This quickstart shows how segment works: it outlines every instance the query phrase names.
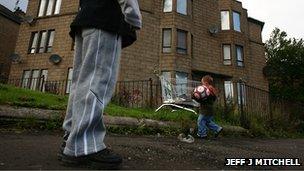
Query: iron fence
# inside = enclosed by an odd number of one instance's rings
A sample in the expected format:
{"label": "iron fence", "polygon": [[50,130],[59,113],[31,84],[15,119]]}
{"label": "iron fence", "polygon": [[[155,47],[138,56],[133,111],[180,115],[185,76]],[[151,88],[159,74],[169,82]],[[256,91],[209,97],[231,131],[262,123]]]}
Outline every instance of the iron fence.
{"label": "iron fence", "polygon": [[46,80],[46,79],[43,75],[42,77],[32,78],[22,78],[24,79],[17,78],[13,78],[7,79],[9,78],[4,78],[0,79],[0,83],[5,84],[11,85],[16,87],[28,89],[36,91],[38,91],[50,93],[58,95],[65,95],[69,93],[70,86],[71,84],[71,80],[60,80],[52,81]]}
{"label": "iron fence", "polygon": [[[250,120],[257,117],[267,121],[272,121],[277,119],[286,120],[290,120],[296,114],[304,117],[303,110],[304,112],[304,105],[298,102],[292,102],[281,99],[275,99],[271,97],[268,91],[263,90],[241,83],[236,83],[241,86],[237,86],[234,97],[232,99],[227,99],[224,88],[220,84],[216,85],[220,91],[218,100],[216,105],[222,107],[224,112],[237,112],[237,118],[244,127],[247,127]],[[117,82],[113,96],[112,101],[117,104],[122,106],[136,108],[154,108],[162,104],[162,91],[160,81],[147,80],[127,81],[121,81]],[[43,77],[38,78],[22,79],[10,79],[4,78],[0,79],[0,83],[13,85],[14,86],[38,91],[51,93],[59,95],[66,95],[70,92],[71,80],[67,80],[51,81],[47,80]],[[180,89],[187,86],[180,85]]]}

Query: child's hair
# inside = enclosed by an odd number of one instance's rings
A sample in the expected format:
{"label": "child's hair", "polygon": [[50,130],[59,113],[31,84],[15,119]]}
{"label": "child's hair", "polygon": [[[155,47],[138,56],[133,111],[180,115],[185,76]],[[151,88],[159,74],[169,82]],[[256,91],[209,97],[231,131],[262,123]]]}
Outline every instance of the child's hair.
{"label": "child's hair", "polygon": [[213,78],[209,75],[207,75],[202,78],[202,83],[205,82],[209,84],[209,85],[213,85]]}
{"label": "child's hair", "polygon": [[212,93],[213,95],[217,96],[219,94],[219,90],[213,86],[213,81],[214,81],[212,77],[209,75],[207,75],[202,78],[202,83],[205,82],[209,84],[208,89],[209,87],[209,89]]}

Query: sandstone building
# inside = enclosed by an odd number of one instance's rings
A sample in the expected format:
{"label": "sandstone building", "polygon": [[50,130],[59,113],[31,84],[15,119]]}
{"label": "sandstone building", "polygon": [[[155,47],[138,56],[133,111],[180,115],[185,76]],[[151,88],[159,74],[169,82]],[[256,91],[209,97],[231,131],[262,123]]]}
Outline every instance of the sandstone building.
{"label": "sandstone building", "polygon": [[9,58],[10,55],[14,52],[18,35],[21,21],[20,18],[11,11],[5,7],[1,5],[0,6],[0,79],[6,79],[9,75],[10,68],[11,62]]}
{"label": "sandstone building", "polygon": [[[248,17],[247,10],[243,8],[241,2],[234,0],[139,0],[141,10],[143,17],[143,29],[138,32],[138,41],[133,45],[123,50],[119,77],[120,81],[135,80],[146,80],[150,78],[157,80],[155,73],[160,73],[167,77],[177,78],[177,82],[183,83],[190,79],[199,80],[204,74],[210,74],[215,78],[216,82],[225,93],[226,98],[236,97],[243,85],[235,82],[241,80],[247,84],[268,91],[268,83],[263,74],[262,70],[265,65],[265,52],[261,35],[264,23],[253,18]],[[19,35],[15,51],[21,56],[21,62],[12,64],[10,75],[10,79],[17,78],[22,79],[22,85],[33,89],[37,88],[42,80],[65,80],[71,78],[73,59],[73,41],[68,35],[69,25],[75,16],[78,9],[78,0],[29,0],[27,15],[35,18],[31,24],[25,23],[21,24]],[[63,60],[58,63],[50,62],[49,57],[54,54],[59,55]],[[66,92],[69,93],[69,81],[65,86]],[[38,78],[29,82],[29,78]]]}

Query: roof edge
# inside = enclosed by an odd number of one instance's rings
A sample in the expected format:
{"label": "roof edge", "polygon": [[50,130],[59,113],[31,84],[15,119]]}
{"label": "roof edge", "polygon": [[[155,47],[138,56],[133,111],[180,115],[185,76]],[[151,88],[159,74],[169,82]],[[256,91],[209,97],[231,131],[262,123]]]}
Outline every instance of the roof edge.
{"label": "roof edge", "polygon": [[0,4],[0,15],[1,15],[10,20],[20,25],[22,20],[20,16],[17,15],[13,12],[4,6]]}
{"label": "roof edge", "polygon": [[248,21],[261,26],[262,30],[263,30],[265,23],[266,22],[263,22],[254,18],[250,17],[248,17]]}

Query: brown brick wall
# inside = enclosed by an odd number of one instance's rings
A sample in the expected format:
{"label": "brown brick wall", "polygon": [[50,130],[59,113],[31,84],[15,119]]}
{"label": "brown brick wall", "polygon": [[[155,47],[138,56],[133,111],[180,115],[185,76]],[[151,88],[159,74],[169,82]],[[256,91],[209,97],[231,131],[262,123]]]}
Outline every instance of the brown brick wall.
{"label": "brown brick wall", "polygon": [[[48,80],[62,80],[66,79],[69,67],[72,67],[73,61],[73,55],[74,51],[71,50],[72,44],[72,40],[69,35],[69,26],[73,19],[76,11],[78,7],[78,2],[75,0],[66,0],[62,2],[61,9],[59,15],[50,17],[39,17],[36,22],[32,25],[25,23],[22,24],[20,30],[20,35],[17,42],[16,48],[16,52],[20,54],[23,62],[19,64],[13,64],[11,71],[10,78],[21,78],[24,70],[41,69],[48,69]],[[51,29],[55,29],[55,34],[53,47],[53,51],[50,53],[44,53],[28,54],[28,51],[31,35],[32,32],[44,30],[49,30]],[[36,17],[38,12],[39,0],[31,0],[28,7],[27,14]],[[61,63],[57,65],[52,64],[49,60],[49,58],[52,54],[56,54],[60,55],[63,59]]]}
{"label": "brown brick wall", "polygon": [[[191,77],[193,71],[197,71],[208,72],[228,76],[235,80],[243,77],[248,84],[264,89],[268,90],[268,84],[262,73],[262,69],[265,64],[264,48],[262,43],[261,34],[261,26],[248,21],[247,10],[243,8],[240,2],[233,0],[189,0],[189,4],[193,1],[193,5],[188,5],[189,11],[187,16],[179,14],[175,11],[177,2],[173,0],[173,12],[167,13],[163,13],[163,0],[139,0],[140,5],[143,17],[143,26],[142,30],[138,32],[138,41],[131,46],[123,50],[121,60],[119,80],[143,80],[151,78],[156,79],[155,72],[168,71],[177,72],[175,71],[186,72]],[[10,77],[21,77],[23,70],[28,69],[48,69],[49,73],[48,80],[57,80],[66,79],[68,68],[72,67],[73,55],[74,51],[71,51],[71,47],[72,41],[68,34],[69,30],[69,25],[75,15],[78,4],[78,0],[63,0],[60,15],[56,16],[39,18],[35,25],[22,24],[16,48],[16,52],[22,56],[24,62],[20,64],[13,64]],[[27,54],[31,32],[43,30],[44,29],[56,29],[54,44],[52,53],[36,54]],[[241,15],[241,33],[234,31],[232,23],[230,31],[220,31],[218,34],[212,35],[208,31],[210,27],[215,25],[220,28],[221,21],[220,14],[220,10],[238,11]],[[176,53],[177,37],[177,29],[188,31],[187,54],[183,55]],[[172,53],[162,53],[162,28],[172,28]],[[231,44],[232,52],[232,66],[226,66],[223,63],[222,44]],[[234,48],[235,43],[244,47],[244,58],[245,67],[241,68],[236,66],[235,48]],[[37,16],[39,0],[30,0],[28,11],[28,15],[32,15]],[[58,54],[63,57],[63,61],[58,65],[54,65],[49,62],[48,57],[54,53]],[[191,35],[193,35],[193,45],[191,43]],[[193,46],[193,52],[190,47]],[[233,23],[232,16],[230,18]]]}
{"label": "brown brick wall", "polygon": [[7,18],[2,15],[0,15],[0,61],[0,76],[8,77],[11,63],[9,56],[13,53],[15,48],[19,30],[20,25],[17,23]]}

